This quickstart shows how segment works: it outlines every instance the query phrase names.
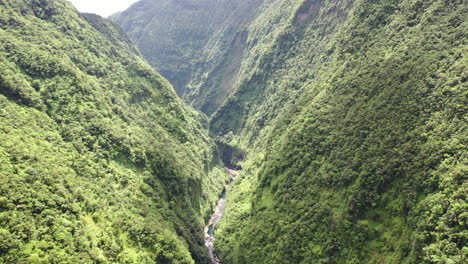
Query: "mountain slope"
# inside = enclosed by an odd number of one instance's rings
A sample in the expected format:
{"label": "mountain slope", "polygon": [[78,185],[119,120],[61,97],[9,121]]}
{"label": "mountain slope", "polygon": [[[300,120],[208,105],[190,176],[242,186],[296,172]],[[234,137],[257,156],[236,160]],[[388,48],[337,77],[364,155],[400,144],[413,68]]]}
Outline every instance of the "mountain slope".
{"label": "mountain slope", "polygon": [[211,118],[211,134],[246,152],[241,178],[229,191],[226,212],[217,233],[217,250],[225,263],[465,263],[467,251],[466,213],[467,205],[467,61],[465,56],[467,48],[467,5],[460,1],[286,1],[265,1],[254,21],[247,28],[246,54],[240,72],[239,87]]}
{"label": "mountain slope", "polygon": [[168,0],[160,1],[142,0],[131,6],[128,10],[111,16],[112,20],[120,25],[129,35],[139,48],[143,55],[149,62],[156,69],[172,83],[181,97],[191,105],[209,115],[215,111],[233,91],[236,85],[237,75],[243,55],[245,36],[242,32],[243,25],[251,19],[262,0],[245,1],[241,0],[223,0],[219,1],[207,0]]}
{"label": "mountain slope", "polygon": [[111,23],[95,15],[79,13],[66,1],[25,0],[21,1],[7,0],[0,3],[0,160],[0,263],[95,263],[99,262],[132,263],[207,263],[208,259],[202,235],[204,221],[211,209],[228,174],[220,168],[214,145],[207,135],[203,126],[206,122],[201,115],[183,105],[168,82],[153,70],[140,56],[127,37]]}

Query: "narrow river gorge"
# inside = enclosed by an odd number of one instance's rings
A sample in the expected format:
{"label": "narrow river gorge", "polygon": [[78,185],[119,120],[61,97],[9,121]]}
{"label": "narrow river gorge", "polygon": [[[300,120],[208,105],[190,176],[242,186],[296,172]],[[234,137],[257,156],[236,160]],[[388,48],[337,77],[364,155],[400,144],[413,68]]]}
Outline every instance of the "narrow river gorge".
{"label": "narrow river gorge", "polygon": [[204,231],[205,235],[205,245],[208,249],[210,258],[214,264],[220,264],[221,260],[216,255],[214,244],[215,238],[215,226],[221,219],[224,213],[226,196],[227,194],[227,189],[230,184],[235,180],[238,175],[238,173],[236,170],[228,169],[230,174],[229,182],[225,185],[223,190],[218,201],[215,209],[209,221],[205,227]]}

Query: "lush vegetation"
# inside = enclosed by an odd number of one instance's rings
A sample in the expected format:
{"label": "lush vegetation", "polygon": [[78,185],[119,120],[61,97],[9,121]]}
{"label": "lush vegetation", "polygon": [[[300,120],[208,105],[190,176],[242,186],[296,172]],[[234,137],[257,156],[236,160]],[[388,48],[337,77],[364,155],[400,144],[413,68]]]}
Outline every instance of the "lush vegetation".
{"label": "lush vegetation", "polygon": [[78,14],[65,0],[8,0],[0,2],[0,213],[0,263],[209,263],[206,250],[203,246],[202,228],[228,175],[219,165],[221,157],[229,167],[243,168],[238,180],[229,187],[226,211],[216,231],[216,250],[224,263],[466,263],[468,252],[468,148],[468,114],[467,6],[464,0],[270,0],[246,1],[236,0],[140,1],[126,11],[111,17],[127,32],[151,64],[173,82],[182,98],[210,116],[210,120],[184,105],[168,82],[145,62],[122,31],[107,20],[91,14]]}
{"label": "lush vegetation", "polygon": [[246,151],[241,180],[235,183],[228,197],[226,213],[217,232],[216,248],[225,263],[466,263],[468,253],[467,204],[467,141],[468,137],[467,102],[467,5],[462,1],[420,1],[416,0],[374,1],[276,1],[265,1],[258,16],[248,27],[247,49],[239,77],[237,90],[211,118],[211,134]]}
{"label": "lush vegetation", "polygon": [[188,103],[210,116],[226,99],[234,90],[245,46],[245,34],[240,31],[243,25],[252,18],[258,5],[263,1],[261,0],[217,0],[186,0],[182,1],[166,0],[161,1],[141,0],[125,11],[111,16],[112,20],[121,25],[135,43],[152,66],[172,83],[180,96]]}
{"label": "lush vegetation", "polygon": [[203,116],[184,106],[168,82],[153,70],[140,56],[127,37],[113,24],[95,15],[79,14],[67,1],[21,0],[0,1],[0,263],[183,263],[208,263],[208,256],[203,244],[203,225],[228,175],[220,166],[215,146],[206,133],[207,122]]}

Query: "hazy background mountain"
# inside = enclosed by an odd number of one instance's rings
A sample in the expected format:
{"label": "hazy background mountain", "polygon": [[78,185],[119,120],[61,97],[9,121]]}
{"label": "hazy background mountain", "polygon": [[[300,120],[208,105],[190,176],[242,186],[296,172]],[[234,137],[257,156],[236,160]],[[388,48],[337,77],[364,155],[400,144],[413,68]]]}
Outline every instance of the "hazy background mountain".
{"label": "hazy background mountain", "polygon": [[251,19],[262,0],[247,1],[243,0],[164,0],[160,1],[144,0],[138,2],[125,11],[114,15],[110,18],[122,27],[139,48],[144,57],[148,60],[150,64],[173,84],[178,94],[189,104],[209,115],[217,109],[235,89],[237,76],[242,60],[246,36],[241,30],[246,23]]}

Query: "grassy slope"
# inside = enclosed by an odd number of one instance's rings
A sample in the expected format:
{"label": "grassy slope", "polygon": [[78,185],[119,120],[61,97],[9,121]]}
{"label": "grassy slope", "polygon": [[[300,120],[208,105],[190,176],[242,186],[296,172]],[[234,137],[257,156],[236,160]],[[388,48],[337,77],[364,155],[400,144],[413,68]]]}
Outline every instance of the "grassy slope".
{"label": "grassy slope", "polygon": [[243,64],[239,88],[211,119],[212,135],[228,135],[232,144],[247,150],[243,174],[230,192],[226,214],[217,232],[217,248],[225,263],[463,263],[467,253],[466,210],[467,176],[467,102],[466,35],[467,23],[463,16],[467,11],[463,1],[270,1],[263,5],[261,15],[248,27],[247,54]]}
{"label": "grassy slope", "polygon": [[202,238],[203,223],[227,174],[218,165],[214,146],[201,125],[206,122],[199,114],[183,105],[168,82],[149,67],[122,33],[110,23],[96,16],[87,14],[80,15],[66,1],[8,0],[0,3],[0,149],[0,263],[85,263],[108,262],[131,263],[203,263],[208,261]]}

